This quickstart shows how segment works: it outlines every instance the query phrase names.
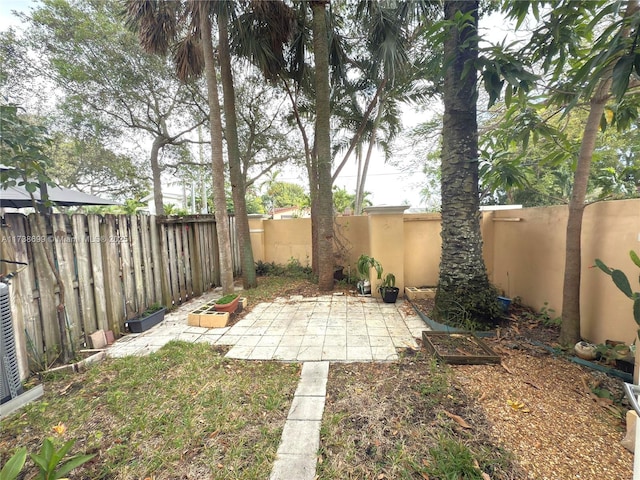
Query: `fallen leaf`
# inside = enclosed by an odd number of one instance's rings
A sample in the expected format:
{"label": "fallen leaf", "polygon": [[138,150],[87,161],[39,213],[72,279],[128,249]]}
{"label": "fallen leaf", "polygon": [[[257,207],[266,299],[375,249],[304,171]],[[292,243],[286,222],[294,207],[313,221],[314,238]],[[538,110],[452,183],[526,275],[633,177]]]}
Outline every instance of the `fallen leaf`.
{"label": "fallen leaf", "polygon": [[503,363],[505,362],[500,362],[500,365],[504,368],[507,373],[512,374],[514,373]]}
{"label": "fallen leaf", "polygon": [[469,429],[472,429],[472,426],[466,422],[463,418],[455,414],[453,414],[443,409],[443,413],[450,418],[460,425],[461,427]]}

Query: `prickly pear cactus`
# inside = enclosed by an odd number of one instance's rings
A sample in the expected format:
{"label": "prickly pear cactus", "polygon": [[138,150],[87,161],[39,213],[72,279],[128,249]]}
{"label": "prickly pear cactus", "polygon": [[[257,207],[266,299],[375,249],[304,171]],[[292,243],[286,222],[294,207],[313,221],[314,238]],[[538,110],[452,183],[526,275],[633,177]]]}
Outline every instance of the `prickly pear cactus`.
{"label": "prickly pear cactus", "polygon": [[[597,267],[607,274],[611,276],[616,286],[628,297],[633,301],[633,314],[636,322],[640,327],[640,292],[632,290],[630,282],[625,273],[618,269],[611,269],[599,259],[595,259],[595,266]],[[636,252],[632,250],[630,254],[631,259],[636,266],[640,269],[640,258]],[[640,285],[640,274],[637,281]],[[640,330],[639,328],[638,333],[640,339]]]}

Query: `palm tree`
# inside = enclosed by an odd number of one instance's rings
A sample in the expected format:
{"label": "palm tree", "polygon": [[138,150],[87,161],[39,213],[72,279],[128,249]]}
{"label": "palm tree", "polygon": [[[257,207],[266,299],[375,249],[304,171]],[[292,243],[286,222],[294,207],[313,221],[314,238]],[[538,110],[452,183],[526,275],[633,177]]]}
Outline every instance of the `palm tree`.
{"label": "palm tree", "polygon": [[476,72],[474,67],[478,54],[477,28],[479,1],[460,1],[444,1],[445,22],[462,22],[449,29],[444,46],[445,59],[444,96],[445,112],[443,122],[442,168],[441,192],[442,196],[442,248],[438,288],[435,301],[435,311],[439,319],[451,321],[454,313],[464,312],[465,317],[470,315],[473,320],[491,321],[498,315],[497,294],[489,282],[482,254],[482,242],[479,217],[478,166],[478,140],[476,110],[477,90]]}
{"label": "palm tree", "polygon": [[[223,144],[222,125],[217,83],[212,35],[211,8],[214,2],[189,0],[185,3],[166,0],[151,2],[144,0],[127,0],[126,7],[128,22],[137,28],[141,45],[147,52],[166,55],[170,47],[174,47],[174,58],[177,76],[183,81],[200,76],[204,72],[206,78],[210,121],[211,156],[213,180],[213,192],[220,263],[220,280],[224,295],[233,292],[233,270],[229,224],[226,206],[226,196],[224,188],[225,168],[223,156]],[[177,42],[178,33],[183,31],[187,34]]]}
{"label": "palm tree", "polygon": [[315,189],[311,192],[312,204],[312,214],[317,220],[317,262],[318,281],[320,290],[328,291],[333,289],[333,200],[331,166],[330,111],[329,52],[326,11],[326,6],[329,1],[311,1],[312,16],[313,48],[315,67],[316,115],[315,140],[315,170],[317,180],[311,184]]}
{"label": "palm tree", "polygon": [[224,102],[224,108],[230,177],[236,222],[236,230],[238,242],[240,246],[240,252],[243,276],[243,285],[244,289],[257,287],[257,283],[253,252],[250,237],[250,232],[245,198],[246,194],[246,181],[243,174],[242,165],[239,148],[234,84],[231,66],[231,60],[228,23],[229,17],[233,15],[233,7],[235,2],[216,2],[218,23],[219,41],[218,54],[220,63]]}

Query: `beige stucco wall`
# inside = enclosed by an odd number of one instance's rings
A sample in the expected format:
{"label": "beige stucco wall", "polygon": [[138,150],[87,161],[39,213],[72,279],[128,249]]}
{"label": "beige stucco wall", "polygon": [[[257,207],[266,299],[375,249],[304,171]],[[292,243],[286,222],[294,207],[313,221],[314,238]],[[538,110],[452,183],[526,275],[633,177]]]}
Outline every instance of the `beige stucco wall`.
{"label": "beige stucco wall", "polygon": [[491,212],[491,231],[493,260],[488,268],[491,280],[497,288],[511,298],[520,297],[522,303],[539,311],[547,301],[547,307],[555,310],[559,314],[561,309],[567,210],[565,206]]}
{"label": "beige stucco wall", "polygon": [[312,260],[311,237],[311,221],[308,217],[301,219],[266,220],[262,222],[264,230],[265,240],[264,255],[265,261],[285,265],[293,258],[298,259],[303,266],[311,265]]}
{"label": "beige stucco wall", "polygon": [[591,268],[597,257],[610,267],[624,271],[631,283],[632,291],[640,291],[639,277],[640,269],[633,264],[629,256],[630,249],[640,253],[640,200],[624,200],[612,202],[598,202],[586,207],[583,220],[582,243],[581,323],[582,335],[587,339],[600,343],[607,339],[631,342],[636,338],[638,328],[632,316],[632,301],[616,288],[610,276],[595,268]]}
{"label": "beige stucco wall", "polygon": [[[552,207],[484,212],[481,222],[484,243],[483,252],[490,280],[509,297],[520,297],[522,303],[539,311],[545,304],[557,314],[561,315],[567,206]],[[581,302],[583,338],[600,344],[609,339],[630,342],[635,338],[637,328],[632,316],[631,303],[613,284],[610,277],[591,267],[596,257],[626,272],[635,290],[639,290],[638,271],[629,258],[629,249],[640,251],[640,199],[620,201],[600,202],[586,207],[583,221]],[[437,284],[441,242],[440,214],[399,214],[397,219],[383,214],[377,219],[367,216],[340,217],[336,219],[346,254],[340,263],[353,269],[360,253],[372,254],[381,261],[386,272],[396,273],[398,286],[424,286]],[[252,241],[256,258],[285,265],[291,257],[298,258],[303,265],[311,261],[311,228],[309,219],[261,220],[263,233],[252,223]]]}
{"label": "beige stucco wall", "polygon": [[437,213],[429,214],[404,214],[404,283],[408,286],[435,286],[438,280],[441,243],[441,216]]}

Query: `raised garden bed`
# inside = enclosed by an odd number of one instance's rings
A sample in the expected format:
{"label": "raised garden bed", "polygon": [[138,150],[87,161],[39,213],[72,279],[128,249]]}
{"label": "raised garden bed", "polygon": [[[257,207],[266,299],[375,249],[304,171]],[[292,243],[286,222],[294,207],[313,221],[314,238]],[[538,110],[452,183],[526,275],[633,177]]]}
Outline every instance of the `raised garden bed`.
{"label": "raised garden bed", "polygon": [[429,352],[445,362],[453,364],[483,364],[500,363],[500,357],[478,337],[471,333],[451,333],[445,332],[423,331],[422,337],[424,346]]}

